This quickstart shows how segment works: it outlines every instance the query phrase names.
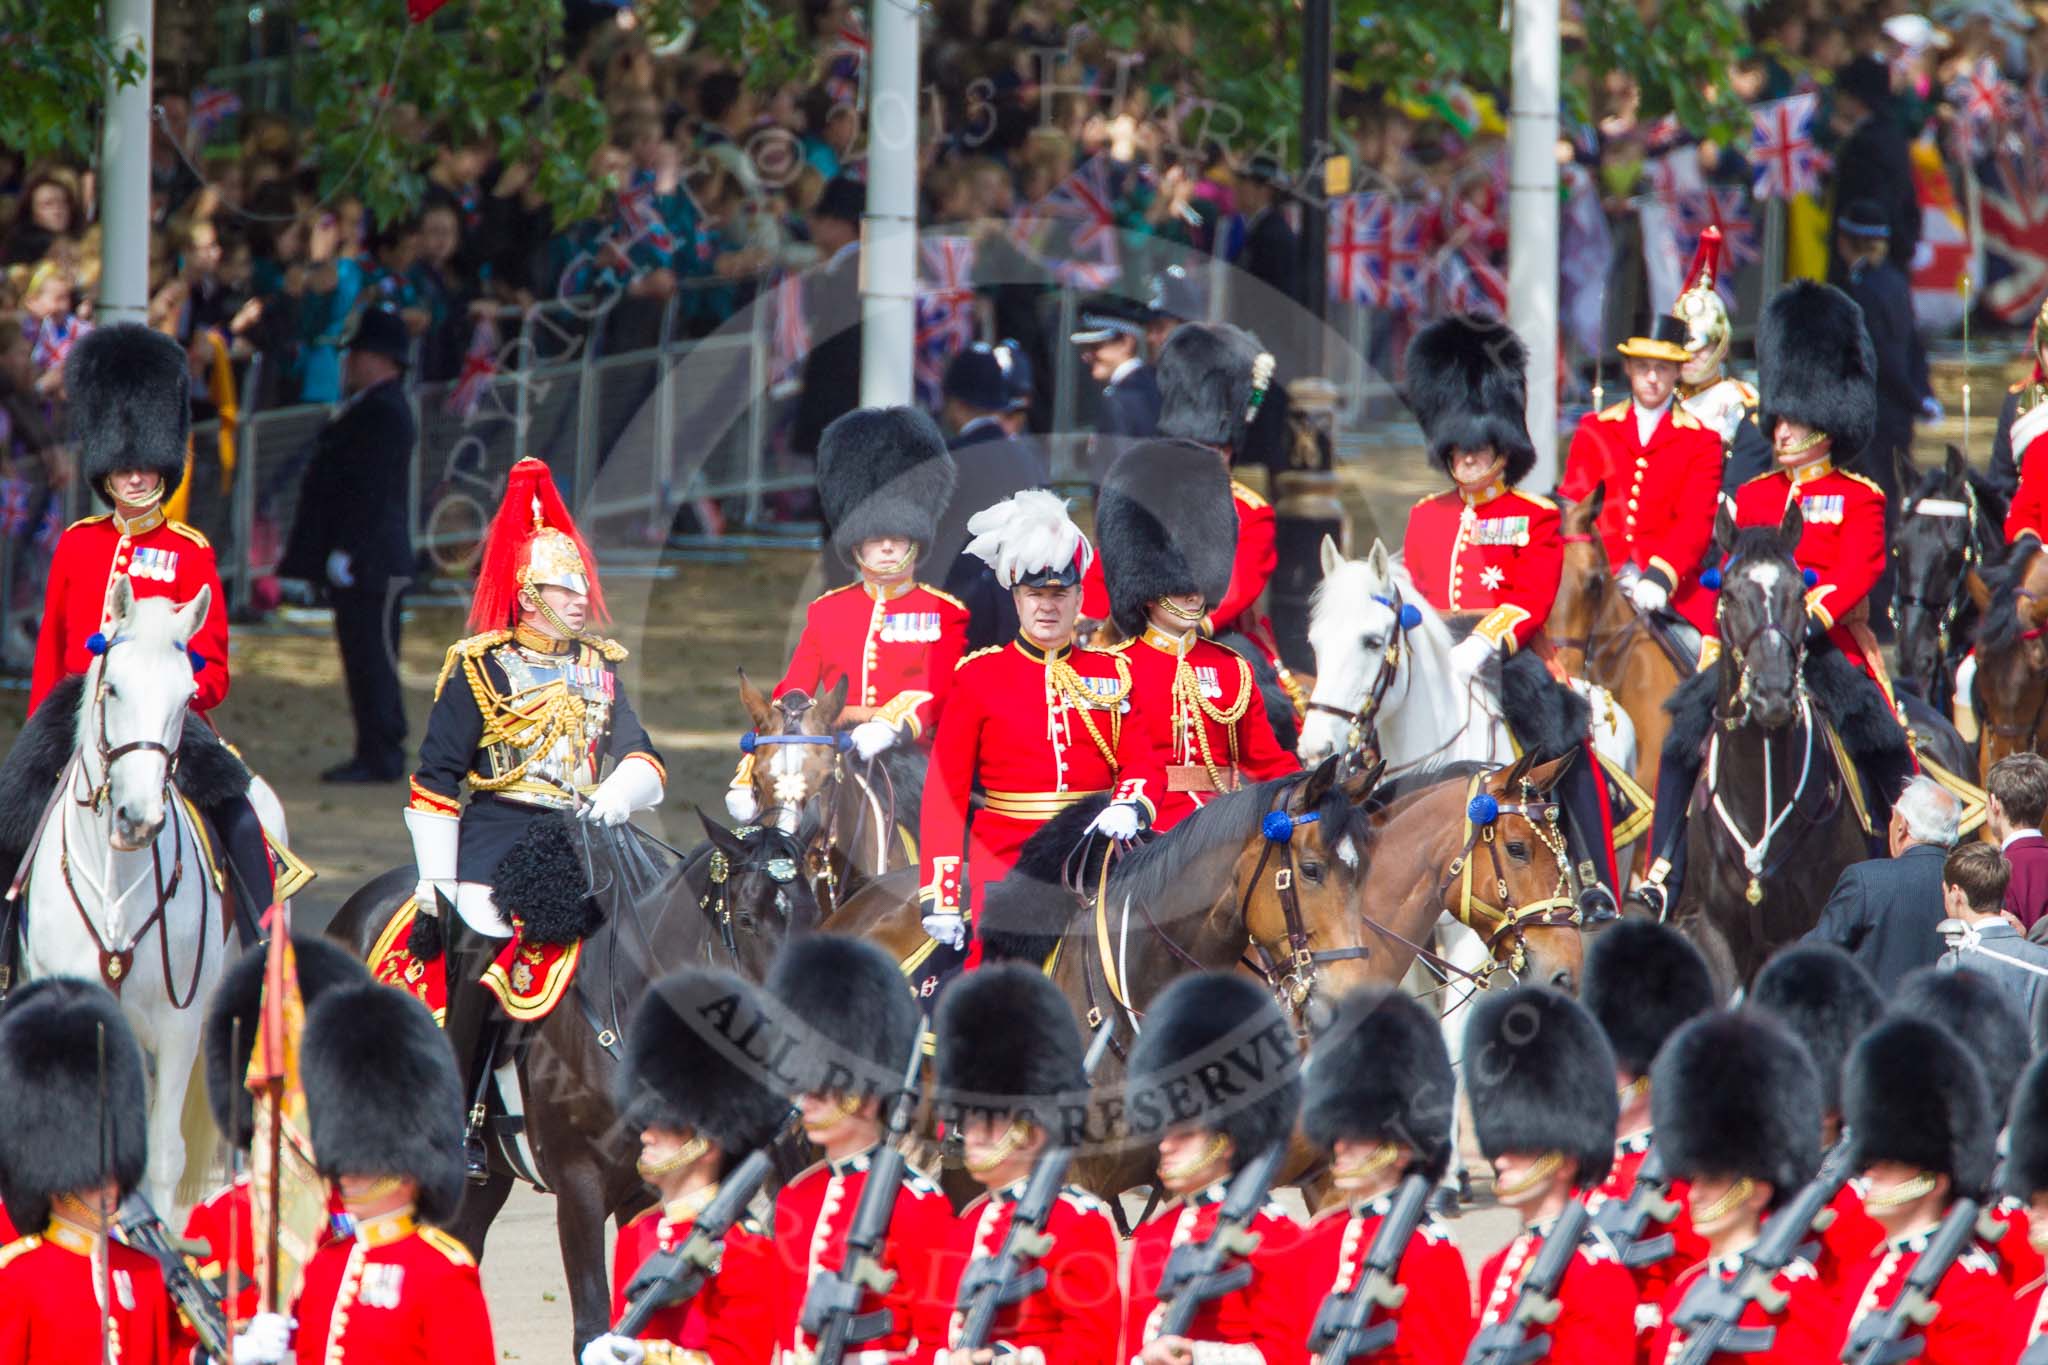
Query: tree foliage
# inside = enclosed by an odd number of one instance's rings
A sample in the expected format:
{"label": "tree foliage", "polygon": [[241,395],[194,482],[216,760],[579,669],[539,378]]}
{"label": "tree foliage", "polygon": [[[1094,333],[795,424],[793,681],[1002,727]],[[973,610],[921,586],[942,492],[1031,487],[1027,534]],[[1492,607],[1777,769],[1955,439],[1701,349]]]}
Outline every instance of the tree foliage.
{"label": "tree foliage", "polygon": [[0,0],[0,145],[22,152],[31,160],[53,157],[84,158],[96,152],[98,120],[80,115],[101,105],[105,79],[111,72],[124,87],[142,79],[145,70],[139,45],[117,50],[103,35],[98,5],[37,0]]}

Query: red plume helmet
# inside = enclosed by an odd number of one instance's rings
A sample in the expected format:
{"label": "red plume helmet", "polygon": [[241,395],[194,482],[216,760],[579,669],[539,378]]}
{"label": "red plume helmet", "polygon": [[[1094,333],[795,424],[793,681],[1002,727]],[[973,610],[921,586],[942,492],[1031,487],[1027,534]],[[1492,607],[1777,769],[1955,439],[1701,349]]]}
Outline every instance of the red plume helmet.
{"label": "red plume helmet", "polygon": [[507,629],[517,617],[519,592],[527,583],[537,548],[551,560],[577,561],[568,566],[585,580],[592,621],[600,623],[609,620],[596,571],[595,560],[556,489],[551,471],[541,459],[521,458],[509,472],[505,494],[487,532],[467,627],[472,632]]}
{"label": "red plume helmet", "polygon": [[1685,291],[1713,289],[1720,272],[1723,236],[1719,225],[1708,225],[1702,230],[1694,258],[1686,276]]}

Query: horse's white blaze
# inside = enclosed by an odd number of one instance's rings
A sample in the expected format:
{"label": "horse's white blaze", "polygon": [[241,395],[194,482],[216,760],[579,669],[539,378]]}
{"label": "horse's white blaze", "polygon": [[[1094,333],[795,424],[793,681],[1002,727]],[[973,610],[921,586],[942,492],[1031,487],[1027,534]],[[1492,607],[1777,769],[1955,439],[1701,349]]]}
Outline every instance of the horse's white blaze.
{"label": "horse's white blaze", "polygon": [[1756,587],[1763,591],[1768,592],[1776,587],[1782,572],[1781,566],[1774,562],[1766,561],[1758,561],[1746,567],[1745,574]]}
{"label": "horse's white blaze", "polygon": [[1355,872],[1360,867],[1360,856],[1353,838],[1347,834],[1338,843],[1335,850],[1336,855],[1345,866]]}

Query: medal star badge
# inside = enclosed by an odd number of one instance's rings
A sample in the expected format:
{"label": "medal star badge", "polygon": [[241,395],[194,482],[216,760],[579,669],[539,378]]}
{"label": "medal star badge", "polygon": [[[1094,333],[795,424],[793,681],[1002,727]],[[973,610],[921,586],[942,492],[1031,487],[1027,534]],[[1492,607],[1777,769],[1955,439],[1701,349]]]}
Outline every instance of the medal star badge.
{"label": "medal star badge", "polygon": [[1488,565],[1481,571],[1480,580],[1482,585],[1489,590],[1498,590],[1504,582],[1505,578],[1504,572],[1499,565]]}

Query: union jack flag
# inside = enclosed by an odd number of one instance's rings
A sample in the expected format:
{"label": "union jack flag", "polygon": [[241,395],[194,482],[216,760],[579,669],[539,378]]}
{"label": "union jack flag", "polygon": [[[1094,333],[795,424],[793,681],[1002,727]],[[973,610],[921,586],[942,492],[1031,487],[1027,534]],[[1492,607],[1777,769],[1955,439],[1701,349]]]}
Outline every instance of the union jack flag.
{"label": "union jack flag", "polygon": [[1358,289],[1357,299],[1370,306],[1397,312],[1420,313],[1425,308],[1429,280],[1421,241],[1425,215],[1421,207],[1399,203],[1391,194],[1376,192],[1356,197],[1364,199],[1363,251],[1354,279]]}
{"label": "union jack flag", "polygon": [[2002,153],[1996,158],[1995,174],[1984,181],[1979,204],[1985,252],[2003,263],[2006,272],[1994,281],[1984,293],[1985,304],[2002,322],[2019,323],[2036,315],[2048,293],[2048,196],[2032,183],[2033,178],[2010,156]]}
{"label": "union jack flag", "polygon": [[944,371],[952,356],[975,339],[976,319],[972,273],[975,253],[972,239],[962,236],[929,237],[919,244],[923,278],[917,294],[917,329],[915,345],[915,382],[921,394],[929,394],[927,401],[936,407]]}
{"label": "union jack flag", "polygon": [[496,324],[489,317],[481,317],[477,322],[457,380],[445,400],[444,410],[452,415],[467,419],[474,414],[497,371],[496,355],[500,344]]}
{"label": "union jack flag", "polygon": [[1369,221],[1371,195],[1353,194],[1334,200],[1329,220],[1328,262],[1327,273],[1330,295],[1333,300],[1347,302],[1365,299],[1367,286],[1364,280],[1364,256],[1371,249],[1373,228]]}
{"label": "union jack flag", "polygon": [[1722,235],[1721,255],[1714,273],[1716,287],[1731,303],[1735,297],[1735,273],[1743,266],[1759,261],[1762,256],[1758,226],[1746,192],[1739,187],[1715,187],[1682,202],[1672,221],[1674,247],[1679,261],[1690,261],[1696,254],[1701,236],[1707,226],[1718,226]]}
{"label": "union jack flag", "polygon": [[1979,59],[1968,71],[1951,82],[1945,94],[1961,115],[1955,122],[1956,147],[1959,156],[1968,162],[1992,148],[2020,111],[2021,98],[2012,85],[2005,80],[1994,58],[1987,56]]}
{"label": "union jack flag", "polygon": [[2032,76],[2020,88],[2018,96],[2020,120],[2025,139],[2030,146],[2038,147],[2048,139],[2048,74]]}
{"label": "union jack flag", "polygon": [[795,378],[812,345],[812,338],[805,313],[801,274],[785,273],[775,286],[773,326],[771,337],[771,367],[778,383]]}
{"label": "union jack flag", "polygon": [[64,526],[60,502],[57,498],[52,497],[47,500],[44,512],[35,535],[33,543],[39,551],[48,552],[53,550],[62,533]]}
{"label": "union jack flag", "polygon": [[227,119],[241,113],[243,105],[239,95],[231,89],[212,87],[202,87],[193,91],[190,100],[190,128],[197,142],[203,144]]}
{"label": "union jack flag", "polygon": [[1469,245],[1448,248],[1440,254],[1437,282],[1443,307],[1452,312],[1471,315],[1505,316],[1508,292],[1506,278],[1482,252]]}
{"label": "union jack flag", "polygon": [[1807,92],[1751,107],[1752,131],[1750,159],[1755,169],[1753,190],[1755,198],[1790,197],[1818,190],[1823,161],[1813,141],[1813,122],[1819,96]]}
{"label": "union jack flag", "polygon": [[1700,165],[1697,144],[1675,149],[1648,161],[1647,169],[1653,194],[1673,212],[1682,215],[1685,211],[1685,200],[1705,194],[1706,184]]}
{"label": "union jack flag", "polygon": [[655,203],[653,176],[650,172],[635,172],[631,182],[618,192],[618,217],[620,226],[627,238],[626,246],[645,241],[655,250],[664,254],[673,253],[676,245],[674,237]]}
{"label": "union jack flag", "polygon": [[30,524],[29,500],[31,488],[27,480],[11,478],[0,478],[0,534],[10,538],[21,534]]}
{"label": "union jack flag", "polygon": [[1114,197],[1109,184],[1107,166],[1102,156],[1098,155],[1084,163],[1049,193],[1045,202],[1047,214],[1078,222],[1071,242],[1078,251],[1095,248],[1105,239],[1113,239],[1115,230]]}
{"label": "union jack flag", "polygon": [[829,68],[824,83],[825,90],[836,102],[859,105],[865,82],[866,68],[871,46],[863,21],[858,12],[852,12],[836,32],[833,47],[828,51]]}

